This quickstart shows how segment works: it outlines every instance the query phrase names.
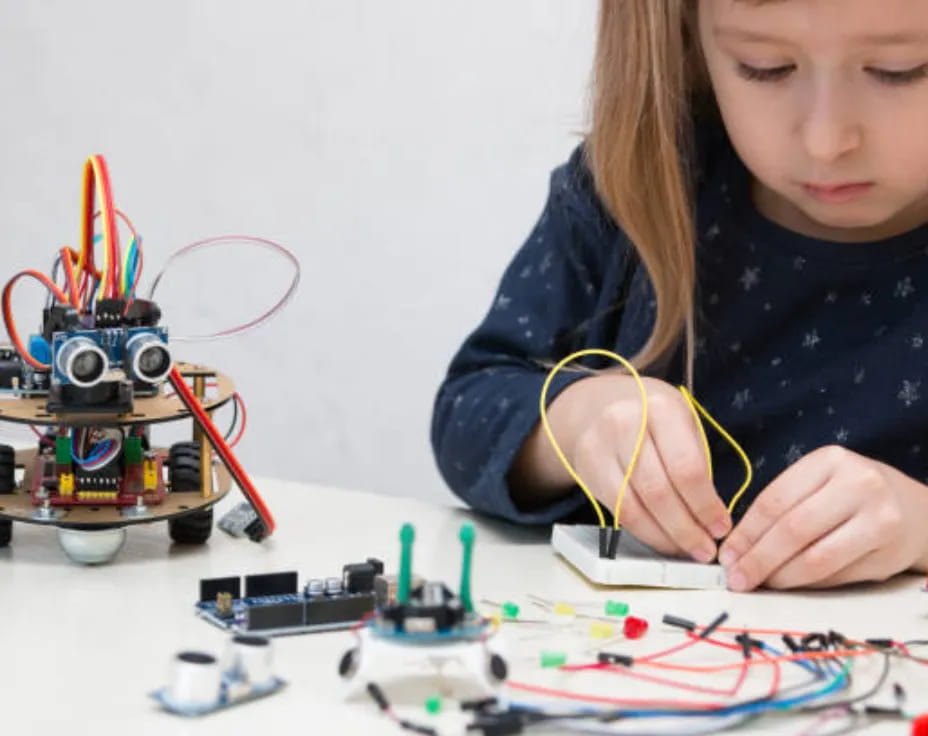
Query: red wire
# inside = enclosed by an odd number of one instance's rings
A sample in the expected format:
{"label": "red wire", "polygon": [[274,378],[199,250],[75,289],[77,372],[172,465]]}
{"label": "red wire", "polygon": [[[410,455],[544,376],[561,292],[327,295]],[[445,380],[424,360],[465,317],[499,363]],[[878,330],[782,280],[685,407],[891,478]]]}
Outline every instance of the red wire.
{"label": "red wire", "polygon": [[49,445],[54,446],[55,444],[52,440],[43,433],[38,430],[34,425],[28,425],[33,432],[40,440],[42,442]]}
{"label": "red wire", "polygon": [[107,276],[108,284],[104,284],[104,293],[111,298],[118,298],[118,279],[120,267],[119,256],[120,251],[118,237],[118,230],[111,184],[107,165],[105,159],[101,156],[95,156],[99,164],[100,178],[99,182],[100,188],[101,208],[108,211],[109,216],[104,219],[105,236],[109,243],[110,249],[109,255],[110,265]]}
{"label": "red wire", "polygon": [[196,423],[207,435],[212,446],[266,527],[268,536],[272,534],[276,526],[274,519],[257,489],[229,446],[186,382],[176,365],[169,372],[169,379],[182,402],[193,415]]}
{"label": "red wire", "polygon": [[229,447],[235,447],[243,437],[247,423],[247,413],[244,402],[239,393],[233,393],[233,399],[237,402],[241,412],[241,422],[238,432],[229,444]]}
{"label": "red wire", "polygon": [[79,308],[78,295],[74,271],[74,264],[71,249],[65,246],[60,251],[62,262],[62,267],[65,273],[68,292],[70,296],[70,304],[76,308]]}
{"label": "red wire", "polygon": [[537,694],[586,702],[626,706],[655,707],[681,708],[707,710],[720,709],[728,706],[724,703],[714,703],[694,702],[675,700],[618,698],[604,696],[599,696],[539,686],[507,680],[506,684],[509,688]]}
{"label": "red wire", "polygon": [[[866,650],[855,649],[851,650],[821,651],[806,652],[801,654],[780,655],[770,660],[778,663],[804,661],[842,657],[857,657],[872,654],[877,651],[872,649]],[[697,673],[722,672],[740,667],[740,664],[731,664],[710,666],[688,665],[677,665],[666,663],[646,662],[642,664],[654,668]],[[748,666],[766,664],[761,660],[747,660]]]}
{"label": "red wire", "polygon": [[660,658],[676,653],[692,646],[699,641],[698,637],[686,641],[681,644],[662,651],[641,657],[636,657],[635,660],[636,663],[653,661]]}
{"label": "red wire", "polygon": [[89,161],[85,164],[84,173],[87,195],[84,205],[82,233],[82,252],[86,254],[86,261],[83,265],[83,269],[92,274],[94,270],[93,261],[93,237],[95,214],[95,194],[98,185],[102,209],[107,212],[108,217],[104,218],[105,240],[109,245],[109,261],[111,265],[107,274],[107,282],[101,285],[103,296],[114,298],[118,295],[117,289],[119,268],[119,254],[118,229],[116,225],[116,210],[114,206],[111,184],[107,165],[103,156],[95,155],[91,157],[98,165],[100,174],[99,180],[96,175],[97,170]]}
{"label": "red wire", "polygon": [[68,299],[61,289],[44,274],[32,269],[19,272],[8,281],[2,292],[2,308],[4,321],[8,335],[15,348],[23,360],[37,370],[48,370],[51,366],[38,361],[29,354],[28,350],[24,347],[16,329],[11,309],[11,298],[12,288],[18,279],[24,276],[29,276],[41,282],[61,303],[68,304]]}
{"label": "red wire", "polygon": [[622,675],[649,682],[692,692],[730,697],[737,695],[746,678],[748,671],[747,666],[742,666],[739,676],[733,686],[729,688],[717,688],[701,686],[646,674],[621,666],[617,666],[604,663],[582,665],[562,666],[558,670],[570,672],[595,670]]}

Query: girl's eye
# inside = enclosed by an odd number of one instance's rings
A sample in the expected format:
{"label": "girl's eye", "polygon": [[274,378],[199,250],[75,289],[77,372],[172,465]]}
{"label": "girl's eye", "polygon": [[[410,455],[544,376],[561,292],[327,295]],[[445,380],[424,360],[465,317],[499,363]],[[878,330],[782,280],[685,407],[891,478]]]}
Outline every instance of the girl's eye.
{"label": "girl's eye", "polygon": [[770,82],[775,82],[785,78],[795,69],[795,65],[791,64],[774,67],[757,67],[751,66],[740,61],[737,66],[738,73],[743,77],[751,81]]}
{"label": "girl's eye", "polygon": [[879,81],[888,84],[904,85],[922,79],[928,76],[928,63],[905,70],[889,70],[872,67],[866,67],[865,70]]}

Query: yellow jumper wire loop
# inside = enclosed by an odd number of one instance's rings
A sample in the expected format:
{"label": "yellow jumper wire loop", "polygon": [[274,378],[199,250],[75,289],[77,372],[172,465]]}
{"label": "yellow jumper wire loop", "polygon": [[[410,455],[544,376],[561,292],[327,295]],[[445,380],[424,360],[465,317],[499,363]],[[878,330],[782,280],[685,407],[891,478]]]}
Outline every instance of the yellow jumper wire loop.
{"label": "yellow jumper wire loop", "polygon": [[[601,555],[603,555],[603,540],[607,539],[608,556],[613,557],[620,527],[620,513],[623,499],[639,457],[647,430],[648,406],[647,392],[639,373],[628,360],[611,351],[600,349],[586,349],[572,353],[560,361],[550,370],[542,387],[539,399],[539,408],[542,427],[557,457],[570,476],[590,501],[596,513],[601,531],[606,529],[605,517],[600,504],[591,491],[569,462],[553,434],[547,415],[547,395],[554,377],[571,362],[587,356],[599,356],[609,358],[622,365],[635,381],[641,396],[642,413],[638,432],[632,454],[623,477],[613,512],[613,534],[607,538],[601,532]],[[702,419],[703,418],[733,447],[746,467],[746,479],[732,498],[727,508],[730,514],[752,481],[752,466],[746,454],[737,442],[709,413],[693,396],[685,386],[680,385],[679,389],[696,422],[707,458],[710,479],[713,475],[711,452]]]}

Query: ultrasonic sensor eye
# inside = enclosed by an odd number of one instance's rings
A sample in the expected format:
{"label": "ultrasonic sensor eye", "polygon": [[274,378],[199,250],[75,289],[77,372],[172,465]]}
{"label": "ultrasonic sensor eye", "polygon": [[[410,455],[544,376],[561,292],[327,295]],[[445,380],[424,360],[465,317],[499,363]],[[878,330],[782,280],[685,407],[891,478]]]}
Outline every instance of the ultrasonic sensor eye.
{"label": "ultrasonic sensor eye", "polygon": [[57,364],[60,371],[70,382],[79,387],[90,387],[99,383],[110,366],[106,355],[94,341],[82,336],[67,339],[58,351]]}
{"label": "ultrasonic sensor eye", "polygon": [[156,383],[166,378],[172,366],[172,357],[164,341],[157,335],[153,333],[141,333],[131,337],[126,346],[128,373],[132,379],[148,383]]}

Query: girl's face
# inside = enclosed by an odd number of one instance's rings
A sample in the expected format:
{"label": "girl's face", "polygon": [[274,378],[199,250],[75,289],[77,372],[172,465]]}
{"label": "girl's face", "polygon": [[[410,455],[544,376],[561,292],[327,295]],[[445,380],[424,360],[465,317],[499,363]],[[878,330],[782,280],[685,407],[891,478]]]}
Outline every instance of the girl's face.
{"label": "girl's face", "polygon": [[754,198],[760,210],[772,220],[804,234],[840,241],[871,240],[902,233],[928,221],[928,0],[699,0],[699,33],[711,80],[726,128],[737,152],[755,178]]}

